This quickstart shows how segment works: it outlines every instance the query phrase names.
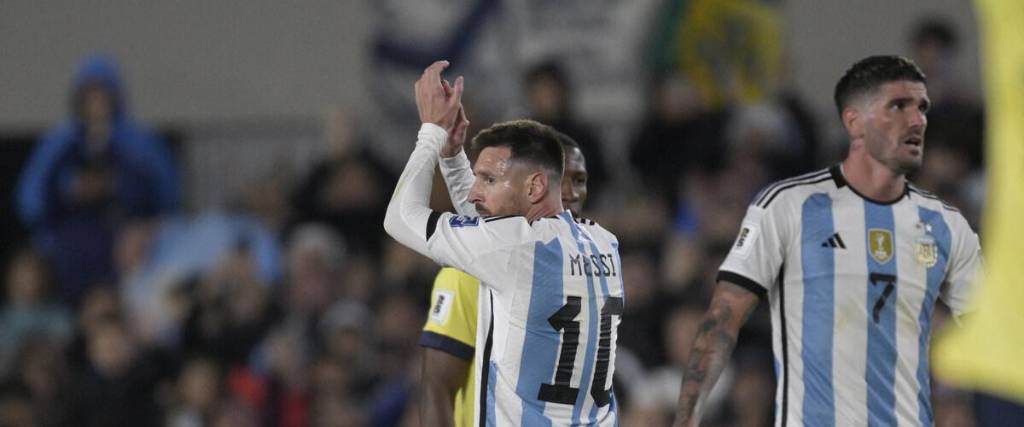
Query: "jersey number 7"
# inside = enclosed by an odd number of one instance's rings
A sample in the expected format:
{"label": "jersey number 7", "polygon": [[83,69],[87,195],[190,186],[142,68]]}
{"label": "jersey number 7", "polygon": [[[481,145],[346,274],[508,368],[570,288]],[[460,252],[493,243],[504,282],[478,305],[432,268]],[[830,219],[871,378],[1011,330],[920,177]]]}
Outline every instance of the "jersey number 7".
{"label": "jersey number 7", "polygon": [[[582,298],[577,296],[568,296],[566,303],[548,319],[550,325],[557,331],[562,333],[562,342],[559,354],[559,361],[556,369],[554,384],[540,384],[538,399],[547,402],[566,404],[575,404],[580,389],[569,386],[579,345],[580,324],[576,319],[582,308]],[[623,299],[619,297],[608,297],[600,312],[600,335],[593,379],[590,393],[598,407],[603,407],[610,402],[610,389],[603,388],[607,378],[608,366],[610,359],[612,316],[621,316],[623,311]]]}

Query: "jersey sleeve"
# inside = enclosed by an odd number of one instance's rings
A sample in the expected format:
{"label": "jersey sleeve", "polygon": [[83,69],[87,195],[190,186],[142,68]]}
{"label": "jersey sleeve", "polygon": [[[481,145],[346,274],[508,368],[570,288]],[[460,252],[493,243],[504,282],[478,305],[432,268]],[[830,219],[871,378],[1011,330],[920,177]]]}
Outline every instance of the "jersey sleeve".
{"label": "jersey sleeve", "polygon": [[941,299],[951,310],[956,318],[970,311],[969,298],[976,283],[981,283],[983,274],[983,261],[979,239],[962,216],[957,215],[954,228],[954,243],[951,252],[950,266],[940,294]]}
{"label": "jersey sleeve", "polygon": [[450,195],[452,203],[458,214],[462,215],[477,216],[478,214],[473,203],[468,202],[468,195],[475,181],[468,158],[464,151],[460,151],[458,155],[448,158],[441,157],[439,161],[440,169]]}
{"label": "jersey sleeve", "polygon": [[433,286],[430,309],[419,343],[423,347],[436,349],[468,361],[473,359],[476,334],[476,319],[480,283],[470,275],[453,268],[444,268],[438,273]]}
{"label": "jersey sleeve", "polygon": [[486,285],[500,290],[503,285],[515,282],[515,271],[510,266],[510,259],[515,249],[523,242],[530,239],[531,230],[525,218],[520,216],[483,218],[483,217],[455,215],[451,213],[438,214],[432,229],[428,224],[428,234],[427,249],[431,257],[439,264],[460,269],[477,278]]}
{"label": "jersey sleeve", "polygon": [[482,218],[477,216],[464,216],[433,211],[429,208],[429,199],[441,145],[447,141],[447,131],[433,124],[426,123],[421,126],[415,147],[400,177],[386,211],[383,225],[386,232],[398,242],[444,266],[451,266],[467,272],[499,291],[502,285],[515,283],[508,261],[515,248],[522,242],[528,241],[532,235],[532,230],[523,216]]}
{"label": "jersey sleeve", "polygon": [[766,209],[755,205],[750,206],[742,223],[738,236],[720,269],[717,277],[718,281],[729,281],[745,288],[764,298],[774,285],[784,260],[785,227],[784,218],[776,212],[781,203],[777,203]]}

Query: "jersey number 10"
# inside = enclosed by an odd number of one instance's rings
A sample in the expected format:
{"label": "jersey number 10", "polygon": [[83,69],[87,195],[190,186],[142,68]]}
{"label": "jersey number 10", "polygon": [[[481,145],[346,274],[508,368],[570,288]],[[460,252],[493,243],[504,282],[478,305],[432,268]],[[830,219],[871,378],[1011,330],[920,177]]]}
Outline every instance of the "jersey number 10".
{"label": "jersey number 10", "polygon": [[[538,399],[542,401],[563,404],[575,404],[580,389],[569,386],[579,345],[580,323],[576,319],[582,309],[582,298],[577,296],[568,296],[566,303],[548,319],[550,325],[557,331],[562,332],[562,342],[559,354],[559,361],[556,369],[554,384],[540,384]],[[598,407],[603,407],[610,402],[610,389],[603,389],[607,379],[610,357],[612,316],[621,316],[623,311],[623,299],[619,297],[608,297],[600,312],[600,335],[594,373],[590,393]]]}

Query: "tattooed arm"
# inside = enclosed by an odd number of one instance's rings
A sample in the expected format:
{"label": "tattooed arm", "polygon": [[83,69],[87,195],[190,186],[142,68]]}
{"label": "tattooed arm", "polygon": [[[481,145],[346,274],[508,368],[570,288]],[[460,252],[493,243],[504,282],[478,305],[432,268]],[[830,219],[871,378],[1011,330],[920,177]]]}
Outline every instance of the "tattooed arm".
{"label": "tattooed arm", "polygon": [[728,281],[720,281],[716,287],[709,307],[695,337],[684,373],[675,418],[674,427],[697,427],[700,421],[701,407],[730,358],[740,329],[758,303],[758,296],[745,288]]}

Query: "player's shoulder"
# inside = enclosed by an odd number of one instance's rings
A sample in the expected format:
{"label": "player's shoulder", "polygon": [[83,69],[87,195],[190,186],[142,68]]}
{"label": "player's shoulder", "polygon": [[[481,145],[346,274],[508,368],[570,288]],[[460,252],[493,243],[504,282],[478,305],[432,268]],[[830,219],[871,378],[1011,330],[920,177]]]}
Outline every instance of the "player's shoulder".
{"label": "player's shoulder", "polygon": [[617,242],[617,237],[612,233],[594,220],[584,217],[575,215],[571,215],[572,220],[577,224],[589,230],[591,234],[598,235],[612,242]]}
{"label": "player's shoulder", "polygon": [[935,194],[919,187],[912,183],[908,182],[907,187],[908,198],[924,208],[940,213],[953,228],[964,228],[970,231],[970,226],[968,222],[961,211]]}
{"label": "player's shoulder", "polygon": [[485,231],[487,238],[499,242],[514,243],[523,239],[531,234],[530,224],[523,215],[506,215],[485,217],[460,215],[448,213],[441,218],[449,229],[455,232],[462,230],[472,230],[477,229]]}
{"label": "player's shoulder", "polygon": [[794,201],[800,200],[812,193],[824,190],[833,190],[837,188],[842,177],[837,165],[832,167],[776,181],[763,188],[752,200],[751,206],[763,210],[784,205]]}
{"label": "player's shoulder", "polygon": [[960,210],[933,193],[923,189],[912,183],[908,182],[907,187],[908,194],[911,199],[917,198],[917,202],[922,205],[933,208],[936,210],[943,210],[950,213],[961,214]]}
{"label": "player's shoulder", "polygon": [[451,267],[445,267],[440,270],[435,278],[434,285],[436,287],[453,288],[458,288],[469,285],[472,286],[479,286],[479,280],[464,271]]}

